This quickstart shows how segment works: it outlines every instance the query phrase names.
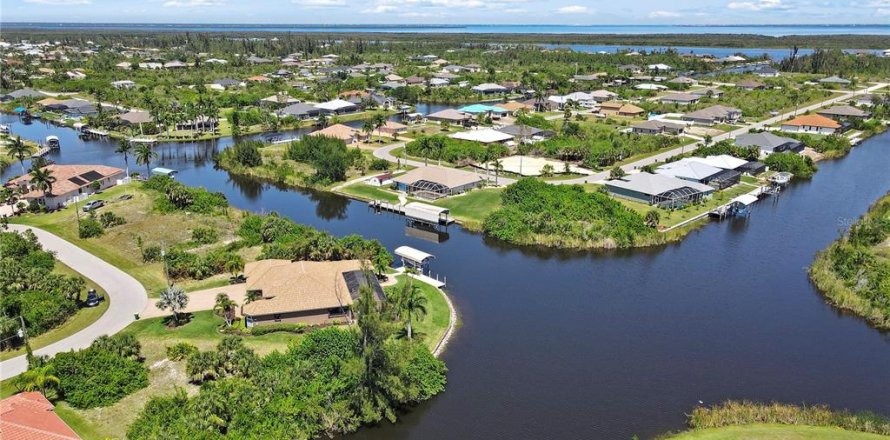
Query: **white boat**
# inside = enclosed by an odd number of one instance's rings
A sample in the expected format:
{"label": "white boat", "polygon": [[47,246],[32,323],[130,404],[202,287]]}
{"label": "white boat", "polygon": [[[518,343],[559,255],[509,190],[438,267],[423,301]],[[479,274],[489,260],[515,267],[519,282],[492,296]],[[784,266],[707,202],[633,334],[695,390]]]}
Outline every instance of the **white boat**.
{"label": "white boat", "polygon": [[59,149],[60,147],[60,142],[58,137],[53,135],[52,135],[45,137],[45,146],[50,149]]}
{"label": "white boat", "polygon": [[769,181],[776,184],[780,185],[784,185],[790,182],[794,174],[787,172],[779,172],[769,177]]}
{"label": "white boat", "polygon": [[6,125],[0,125],[0,134],[9,134],[10,132],[10,130],[8,126]]}
{"label": "white boat", "polygon": [[153,144],[157,142],[157,139],[149,138],[130,138],[129,141],[131,143],[136,143]]}

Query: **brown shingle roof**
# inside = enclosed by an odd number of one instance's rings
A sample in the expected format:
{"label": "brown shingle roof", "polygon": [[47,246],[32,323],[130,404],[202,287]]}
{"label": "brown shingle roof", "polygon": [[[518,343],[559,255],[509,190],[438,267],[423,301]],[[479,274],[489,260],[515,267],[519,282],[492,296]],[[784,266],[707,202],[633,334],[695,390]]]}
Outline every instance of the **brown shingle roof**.
{"label": "brown shingle roof", "polygon": [[245,272],[247,278],[246,291],[262,291],[263,298],[243,306],[243,314],[253,316],[336,308],[352,305],[353,301],[343,273],[361,270],[361,262],[357,260],[329,261],[304,261],[292,262],[288,260],[262,260],[245,264]]}

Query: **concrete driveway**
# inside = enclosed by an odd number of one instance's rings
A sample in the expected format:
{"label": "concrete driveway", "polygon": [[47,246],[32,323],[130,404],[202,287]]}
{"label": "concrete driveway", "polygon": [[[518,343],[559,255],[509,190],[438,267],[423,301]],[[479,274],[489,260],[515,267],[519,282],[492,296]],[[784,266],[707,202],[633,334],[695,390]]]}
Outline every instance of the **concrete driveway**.
{"label": "concrete driveway", "polygon": [[[59,341],[35,351],[36,355],[53,355],[57,353],[88,347],[94,340],[103,335],[111,335],[118,332],[134,321],[134,314],[139,313],[145,308],[147,301],[147,294],[142,284],[126,273],[75,245],[53,234],[38,228],[19,225],[10,225],[10,230],[19,232],[30,229],[38,238],[44,249],[54,252],[58,260],[102,287],[110,299],[110,305],[107,311],[96,321],[82,330]],[[24,372],[27,368],[27,363],[24,355],[0,362],[0,379],[8,379]]]}
{"label": "concrete driveway", "polygon": [[[230,299],[239,305],[236,309],[236,315],[240,317],[240,307],[244,303],[246,292],[246,283],[230,285],[186,293],[189,297],[189,301],[184,312],[189,313],[200,311],[211,310],[214,308],[217,294],[224,293],[228,295]],[[161,310],[156,307],[156,299],[151,299],[146,305],[140,314],[143,319],[173,315],[169,310]]]}

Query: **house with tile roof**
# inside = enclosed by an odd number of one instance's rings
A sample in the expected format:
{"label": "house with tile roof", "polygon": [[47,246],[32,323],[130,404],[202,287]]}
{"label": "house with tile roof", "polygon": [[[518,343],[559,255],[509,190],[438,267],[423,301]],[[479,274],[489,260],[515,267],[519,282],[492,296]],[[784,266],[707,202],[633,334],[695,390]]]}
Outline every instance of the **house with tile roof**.
{"label": "house with tile roof", "polygon": [[15,187],[24,192],[21,198],[26,201],[35,201],[51,209],[61,208],[83,196],[91,194],[98,190],[102,190],[116,185],[117,181],[126,177],[123,169],[101,165],[70,165],[52,164],[42,168],[47,171],[56,179],[51,189],[45,193],[32,183],[30,173],[11,180],[5,186],[10,187]]}
{"label": "house with tile roof", "polygon": [[813,115],[803,115],[782,123],[781,130],[787,132],[825,134],[833,134],[841,129],[843,125],[832,119],[821,115],[815,114]]}
{"label": "house with tile roof", "polygon": [[39,392],[34,391],[16,394],[0,401],[0,438],[8,440],[80,440],[79,436],[55,413],[53,404]]}

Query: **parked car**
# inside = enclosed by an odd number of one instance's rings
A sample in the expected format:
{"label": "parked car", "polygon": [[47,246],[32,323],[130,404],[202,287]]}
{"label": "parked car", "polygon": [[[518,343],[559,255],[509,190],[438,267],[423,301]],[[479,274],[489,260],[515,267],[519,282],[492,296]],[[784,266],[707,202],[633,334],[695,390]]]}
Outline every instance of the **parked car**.
{"label": "parked car", "polygon": [[98,305],[100,301],[100,299],[95,289],[89,289],[86,302],[87,307],[94,307]]}
{"label": "parked car", "polygon": [[133,196],[132,194],[124,194],[119,197],[120,202],[121,201],[130,200],[134,197]]}
{"label": "parked car", "polygon": [[94,200],[87,203],[83,206],[83,210],[84,212],[88,212],[99,208],[104,206],[105,204],[103,200]]}

